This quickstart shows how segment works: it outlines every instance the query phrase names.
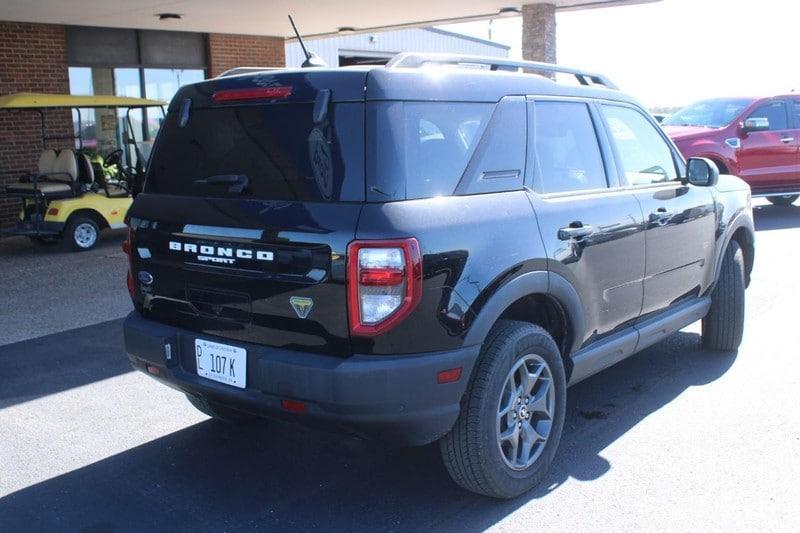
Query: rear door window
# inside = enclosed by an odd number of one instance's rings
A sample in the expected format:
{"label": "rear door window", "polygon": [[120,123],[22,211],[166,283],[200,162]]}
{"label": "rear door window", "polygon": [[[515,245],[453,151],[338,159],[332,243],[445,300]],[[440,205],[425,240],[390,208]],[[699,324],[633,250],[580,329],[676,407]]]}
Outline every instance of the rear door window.
{"label": "rear door window", "polygon": [[535,149],[534,162],[534,191],[545,194],[607,188],[608,184],[599,145],[591,116],[587,104],[578,102],[536,101],[534,109],[534,143]]}
{"label": "rear door window", "polygon": [[183,125],[179,111],[170,111],[158,139],[148,171],[145,192],[175,195],[213,197],[247,197],[268,200],[304,201],[362,201],[364,196],[363,117],[363,103],[333,103],[323,124],[315,124],[313,120],[313,103],[286,103],[282,104],[226,106],[190,109],[188,120]]}

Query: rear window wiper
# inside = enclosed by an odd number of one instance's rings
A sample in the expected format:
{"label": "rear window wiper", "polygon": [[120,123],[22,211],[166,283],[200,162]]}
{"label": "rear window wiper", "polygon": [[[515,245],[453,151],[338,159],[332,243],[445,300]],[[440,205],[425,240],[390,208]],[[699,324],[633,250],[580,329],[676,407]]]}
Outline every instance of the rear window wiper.
{"label": "rear window wiper", "polygon": [[228,185],[228,192],[233,193],[242,193],[249,186],[249,179],[246,175],[238,174],[227,174],[223,175],[217,175],[196,179],[192,182],[196,185]]}

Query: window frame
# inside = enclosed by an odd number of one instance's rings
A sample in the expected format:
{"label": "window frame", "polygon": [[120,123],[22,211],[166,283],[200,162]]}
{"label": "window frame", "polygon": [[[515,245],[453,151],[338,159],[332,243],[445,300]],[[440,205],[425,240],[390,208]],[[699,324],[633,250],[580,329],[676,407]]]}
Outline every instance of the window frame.
{"label": "window frame", "polygon": [[[527,95],[526,100],[526,112],[528,123],[527,153],[524,182],[524,186],[527,191],[544,199],[579,196],[608,194],[618,189],[620,184],[618,171],[611,148],[607,133],[601,122],[602,118],[594,104],[595,100],[591,98],[547,95]],[[552,103],[562,103],[582,104],[586,106],[598,146],[606,182],[606,187],[589,189],[544,193],[536,190],[534,184],[537,178],[538,167],[536,163],[538,156],[536,149],[536,103]]]}
{"label": "window frame", "polygon": [[[685,186],[686,162],[683,156],[669,137],[651,115],[638,106],[627,102],[603,100],[597,100],[594,104],[600,117],[613,153],[619,179],[619,188],[626,190],[638,190],[650,188],[674,188],[678,186]],[[618,107],[627,108],[636,112],[644,118],[653,128],[666,144],[670,151],[676,172],[676,179],[663,182],[654,182],[646,184],[631,184],[627,179],[619,148],[611,133],[611,129],[602,110],[602,106]]]}

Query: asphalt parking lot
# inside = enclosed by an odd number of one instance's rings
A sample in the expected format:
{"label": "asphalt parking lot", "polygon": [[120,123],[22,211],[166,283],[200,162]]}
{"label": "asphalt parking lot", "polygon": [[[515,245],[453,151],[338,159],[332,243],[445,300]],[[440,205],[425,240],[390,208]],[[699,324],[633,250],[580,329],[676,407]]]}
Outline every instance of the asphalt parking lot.
{"label": "asphalt parking lot", "polygon": [[0,241],[0,531],[49,530],[118,531],[152,529],[233,531],[254,529],[421,530],[539,529],[544,530],[800,530],[800,330],[796,303],[800,294],[800,207],[777,208],[758,201],[756,265],[747,298],[747,321],[743,345],[737,354],[701,353],[697,324],[634,357],[570,389],[566,428],[555,464],[543,485],[537,491],[503,503],[459,491],[450,481],[440,463],[436,446],[403,450],[271,421],[236,428],[213,422],[193,409],[178,393],[130,370],[122,349],[121,320],[130,307],[124,281],[126,260],[120,249],[121,234],[107,235],[96,251],[70,255],[15,239]]}

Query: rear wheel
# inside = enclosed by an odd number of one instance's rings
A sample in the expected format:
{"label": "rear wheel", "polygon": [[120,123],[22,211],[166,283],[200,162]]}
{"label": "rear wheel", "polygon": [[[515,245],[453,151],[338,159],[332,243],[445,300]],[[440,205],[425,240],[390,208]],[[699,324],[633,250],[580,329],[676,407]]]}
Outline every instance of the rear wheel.
{"label": "rear wheel", "polygon": [[528,491],[542,481],[551,463],[559,442],[563,426],[566,402],[566,381],[562,358],[552,337],[542,328],[523,322],[502,320],[494,327],[487,340],[462,404],[461,412],[455,426],[439,443],[444,463],[453,480],[467,490],[492,497],[511,498]]}
{"label": "rear wheel", "polygon": [[70,218],[67,223],[63,235],[63,243],[67,250],[72,251],[88,251],[95,247],[99,239],[100,230],[98,224],[90,217],[81,215],[77,215]]}
{"label": "rear wheel", "polygon": [[737,351],[743,337],[745,306],[745,273],[743,253],[737,241],[731,241],[726,251],[717,283],[712,293],[712,302],[709,312],[702,321],[702,337],[703,347],[708,350],[721,351]]}
{"label": "rear wheel", "polygon": [[790,195],[770,196],[766,199],[773,204],[779,206],[787,206],[793,204],[800,196],[800,195]]}
{"label": "rear wheel", "polygon": [[206,400],[206,399],[186,394],[188,400],[198,410],[212,418],[223,421],[227,423],[236,424],[244,423],[253,420],[255,416]]}

